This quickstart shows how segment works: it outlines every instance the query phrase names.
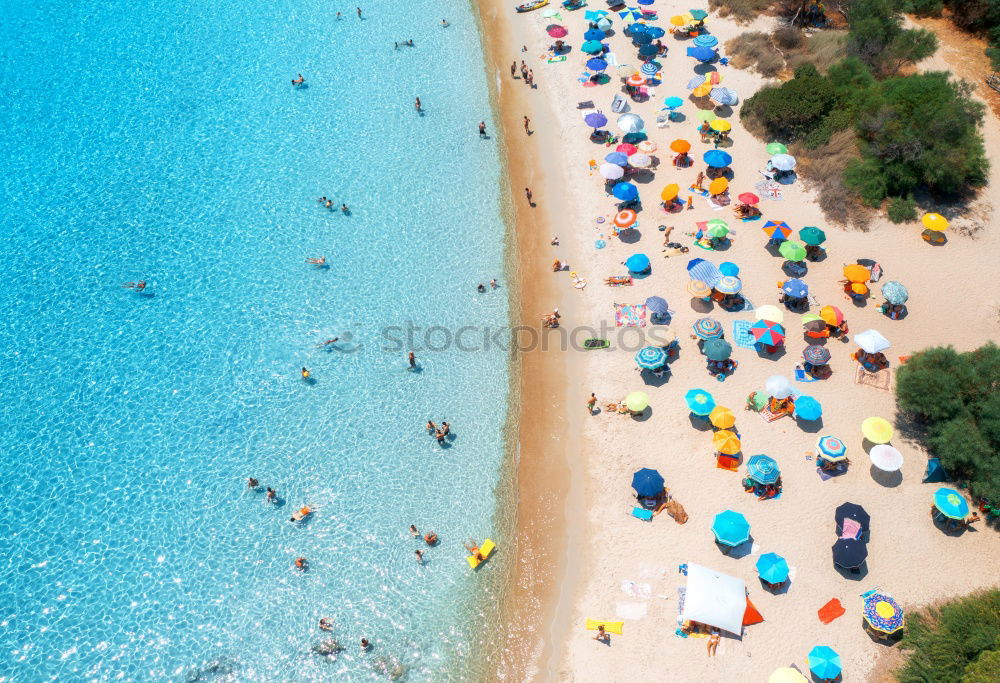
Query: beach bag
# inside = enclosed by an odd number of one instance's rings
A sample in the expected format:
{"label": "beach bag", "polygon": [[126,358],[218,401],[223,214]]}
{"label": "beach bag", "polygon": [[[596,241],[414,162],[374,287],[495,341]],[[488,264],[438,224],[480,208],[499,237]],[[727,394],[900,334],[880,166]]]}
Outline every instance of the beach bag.
{"label": "beach bag", "polygon": [[675,501],[671,500],[666,505],[666,512],[679,524],[685,524],[688,520],[688,516],[682,505]]}

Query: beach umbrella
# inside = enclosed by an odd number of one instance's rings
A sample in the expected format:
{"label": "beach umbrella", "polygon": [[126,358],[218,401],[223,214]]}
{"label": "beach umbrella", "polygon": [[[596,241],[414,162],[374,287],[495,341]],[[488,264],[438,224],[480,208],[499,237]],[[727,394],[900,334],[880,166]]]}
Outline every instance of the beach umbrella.
{"label": "beach umbrella", "polygon": [[687,271],[691,279],[700,280],[713,287],[722,276],[717,267],[712,263],[699,258],[696,258],[689,261],[687,265]]}
{"label": "beach umbrella", "polygon": [[655,26],[645,25],[645,33],[655,39],[663,37],[666,33],[665,29]]}
{"label": "beach umbrella", "polygon": [[822,407],[819,401],[810,396],[801,395],[794,401],[794,417],[804,421],[814,421],[822,418]]}
{"label": "beach umbrella", "polygon": [[785,153],[777,154],[771,157],[770,162],[773,167],[774,168],[780,171],[790,171],[795,168],[796,164],[795,158]]}
{"label": "beach umbrella", "polygon": [[804,298],[809,294],[808,285],[803,281],[799,279],[790,279],[785,281],[782,287],[782,291],[788,296],[792,298]]}
{"label": "beach umbrella", "polygon": [[832,547],[833,560],[834,564],[845,569],[852,569],[860,567],[865,562],[868,553],[866,543],[856,539],[845,538],[841,538],[836,541]]}
{"label": "beach umbrella", "polygon": [[747,473],[750,479],[764,485],[776,483],[780,476],[780,470],[777,462],[772,458],[766,455],[759,454],[751,457],[746,463]]}
{"label": "beach umbrella", "polygon": [[676,198],[679,192],[679,184],[669,184],[662,190],[660,195],[661,199],[665,202],[669,202]]}
{"label": "beach umbrella", "polygon": [[732,347],[730,343],[720,338],[706,340],[703,346],[703,353],[709,360],[716,361],[723,361],[729,359],[732,353]]}
{"label": "beach umbrella", "polygon": [[697,46],[711,48],[717,45],[719,41],[714,35],[708,34],[700,34],[693,39],[693,43]]}
{"label": "beach umbrella", "polygon": [[708,15],[708,12],[702,9],[691,9],[687,12],[693,19],[698,21],[706,19]]}
{"label": "beach umbrella", "polygon": [[582,51],[589,54],[596,54],[602,52],[603,48],[603,44],[599,41],[593,40],[585,41],[581,47]]}
{"label": "beach umbrella", "polygon": [[632,412],[641,413],[648,407],[649,401],[647,394],[640,391],[632,392],[626,396],[625,403],[627,409]]}
{"label": "beach umbrella", "polygon": [[942,487],[937,490],[934,495],[934,506],[945,516],[950,519],[959,520],[963,520],[969,513],[969,506],[967,502],[961,494],[955,490],[950,488]]}
{"label": "beach umbrella", "polygon": [[646,77],[640,74],[636,73],[628,77],[626,81],[627,85],[633,87],[638,87],[644,85],[646,82]]}
{"label": "beach umbrella", "polygon": [[610,13],[605,10],[587,10],[584,15],[586,20],[591,21],[597,21],[607,17]]}
{"label": "beach umbrella", "polygon": [[799,236],[804,244],[812,246],[817,246],[823,243],[826,239],[825,232],[817,227],[813,226],[808,226],[803,228],[799,232]]}
{"label": "beach umbrella", "polygon": [[611,163],[605,163],[600,166],[599,171],[602,177],[608,180],[616,180],[622,178],[625,172],[622,166]]}
{"label": "beach umbrella", "polygon": [[738,277],[732,276],[723,276],[715,283],[714,288],[715,290],[723,294],[730,295],[734,295],[740,292],[743,286],[741,281]]}
{"label": "beach umbrella", "polygon": [[885,337],[875,330],[870,329],[854,335],[854,340],[865,352],[875,354],[890,348],[891,344]]}
{"label": "beach umbrella", "polygon": [[715,219],[711,219],[706,222],[706,232],[709,236],[719,238],[724,237],[730,230],[726,221],[722,219],[717,218]]}
{"label": "beach umbrella", "polygon": [[813,332],[823,332],[826,328],[826,322],[818,315],[811,313],[802,314],[801,322],[804,329]]}
{"label": "beach umbrella", "polygon": [[[784,583],[789,578],[789,568],[785,559],[774,553],[761,554],[756,563],[756,568],[761,579],[770,584],[776,585]],[[765,456],[753,456],[756,457],[767,457]],[[763,483],[773,483],[771,482],[760,482]]]}
{"label": "beach umbrella", "polygon": [[859,264],[851,264],[844,267],[842,272],[845,278],[854,283],[863,283],[868,281],[871,277],[871,271],[867,268]]}
{"label": "beach umbrella", "polygon": [[703,340],[707,340],[717,338],[722,338],[724,333],[721,323],[710,317],[706,317],[698,320],[692,326],[693,330],[697,337]]}
{"label": "beach umbrella", "polygon": [[671,96],[664,99],[664,107],[668,109],[674,109],[683,105],[683,100],[676,96]]}
{"label": "beach umbrella", "polygon": [[616,198],[622,201],[631,201],[638,198],[638,189],[634,184],[626,182],[619,182],[612,188],[612,195]]}
{"label": "beach umbrella", "polygon": [[696,45],[692,47],[687,47],[686,52],[687,56],[692,57],[701,62],[709,62],[717,56],[716,52],[710,48]]}
{"label": "beach umbrella", "polygon": [[637,145],[637,149],[642,152],[647,154],[657,151],[657,144],[650,140],[643,140]]}
{"label": "beach umbrella", "polygon": [[820,317],[828,324],[835,327],[843,323],[844,319],[843,313],[837,307],[828,305],[821,308],[819,312]]}
{"label": "beach umbrella", "polygon": [[648,45],[653,41],[652,37],[648,34],[644,32],[639,33],[637,32],[631,36],[633,44],[639,46],[643,46]]}
{"label": "beach umbrella", "polygon": [[608,120],[606,116],[597,112],[588,114],[583,118],[587,126],[597,129],[601,128],[607,124]]}
{"label": "beach umbrella", "polygon": [[640,57],[651,57],[657,55],[659,51],[658,47],[654,45],[648,44],[639,46],[638,53]]}
{"label": "beach umbrella", "polygon": [[636,22],[643,18],[641,11],[635,8],[628,8],[625,10],[618,12],[619,16],[628,23]]}
{"label": "beach umbrella", "polygon": [[811,672],[820,680],[832,680],[837,678],[842,672],[842,667],[840,657],[833,649],[827,646],[816,646],[808,653],[808,661]]}
{"label": "beach umbrella", "polygon": [[652,164],[652,159],[647,154],[637,153],[628,157],[628,164],[634,168],[646,168]]}
{"label": "beach umbrella", "polygon": [[691,413],[701,416],[705,416],[709,415],[715,406],[715,402],[710,393],[702,389],[695,388],[686,392],[685,397],[685,401]]}
{"label": "beach umbrella", "polygon": [[[704,76],[700,75],[696,75],[687,82],[686,87],[689,90],[693,90],[705,84],[705,80]],[[706,120],[711,120],[718,117],[712,112],[712,117]]]}
{"label": "beach umbrella", "polygon": [[699,110],[696,114],[697,119],[703,122],[709,122],[716,119],[717,115],[711,110]]}
{"label": "beach umbrella", "polygon": [[731,547],[735,547],[747,541],[750,537],[750,525],[743,515],[731,510],[726,510],[715,516],[712,526],[712,530],[718,543]]}
{"label": "beach umbrella", "polygon": [[878,469],[889,472],[894,472],[899,470],[904,462],[902,454],[895,448],[886,444],[880,444],[872,447],[868,455],[872,462]]}
{"label": "beach umbrella", "polygon": [[752,193],[748,192],[744,192],[739,195],[738,198],[739,201],[745,204],[751,205],[755,205],[760,202],[760,198],[756,195]]}
{"label": "beach umbrella", "polygon": [[863,595],[863,617],[870,627],[878,631],[888,634],[894,633],[903,628],[905,619],[903,610],[895,600],[887,594],[875,590]]}
{"label": "beach umbrella", "polygon": [[714,130],[721,132],[730,131],[732,126],[730,122],[724,119],[719,118],[714,120],[710,122],[710,127]]}
{"label": "beach umbrella", "polygon": [[645,305],[650,312],[656,315],[666,315],[669,313],[669,309],[667,301],[661,297],[657,296],[651,296],[646,299]]}
{"label": "beach umbrella", "polygon": [[612,20],[606,16],[601,18],[596,21],[597,28],[601,30],[606,31],[610,30],[612,26]]}
{"label": "beach umbrella", "polygon": [[838,438],[831,436],[821,436],[817,442],[817,449],[820,456],[829,461],[834,462],[838,462],[846,459],[846,445]]}
{"label": "beach umbrella", "polygon": [[775,375],[768,378],[765,383],[765,388],[768,394],[777,399],[784,399],[789,397],[795,392],[790,380],[783,376],[779,375]]}
{"label": "beach umbrella", "polygon": [[893,434],[893,429],[891,424],[883,418],[879,417],[869,417],[864,420],[861,427],[862,435],[869,441],[875,444],[885,444],[891,441]]}
{"label": "beach umbrella", "polygon": [[670,143],[669,150],[679,153],[683,153],[685,154],[690,151],[691,147],[691,143],[689,141],[682,139],[676,139]]}
{"label": "beach umbrella", "polygon": [[637,219],[637,214],[634,210],[626,209],[618,212],[615,216],[612,221],[615,226],[621,228],[626,228],[634,224]]}
{"label": "beach umbrella", "polygon": [[619,166],[626,166],[628,162],[628,158],[627,155],[621,152],[612,152],[605,156],[605,161],[609,163],[615,164]]}
{"label": "beach umbrella", "polygon": [[749,332],[757,342],[769,346],[776,346],[782,343],[785,337],[784,329],[777,323],[766,320],[758,320],[749,328]]}
{"label": "beach umbrella", "polygon": [[793,668],[789,667],[782,667],[777,669],[769,676],[768,683],[808,683],[808,680],[800,672]]}
{"label": "beach umbrella", "polygon": [[716,405],[709,414],[709,420],[714,427],[721,429],[730,429],[735,425],[736,417],[731,409],[721,406]]}
{"label": "beach umbrella", "polygon": [[722,82],[722,76],[720,72],[714,70],[707,73],[705,77],[705,84],[717,85]]}
{"label": "beach umbrella", "polygon": [[863,283],[854,282],[850,283],[850,287],[851,291],[858,295],[867,296],[869,293],[869,288]]}
{"label": "beach umbrella", "polygon": [[708,190],[711,195],[718,195],[728,191],[728,180],[724,177],[720,177],[712,180],[709,186]]}
{"label": "beach umbrella", "polygon": [[606,37],[604,31],[597,29],[590,29],[583,34],[584,41],[601,41]]}
{"label": "beach umbrella", "polygon": [[713,88],[709,95],[712,101],[719,105],[724,105],[735,106],[739,102],[738,94],[734,90],[727,88]]}
{"label": "beach umbrella", "polygon": [[590,58],[586,63],[587,69],[594,71],[603,71],[607,68],[608,64],[606,60],[599,58]]}
{"label": "beach umbrella", "polygon": [[783,143],[777,142],[769,142],[765,147],[767,153],[771,155],[783,154],[787,154],[787,147]]}
{"label": "beach umbrella", "polygon": [[724,276],[730,276],[734,277],[739,275],[740,270],[738,266],[731,262],[724,262],[719,265],[719,269],[720,273]]}
{"label": "beach umbrella", "polygon": [[561,38],[565,37],[568,33],[567,29],[560,25],[550,25],[547,29],[548,35],[555,38]]}
{"label": "beach umbrella", "polygon": [[939,213],[925,213],[921,220],[923,225],[928,229],[935,231],[943,231],[949,227],[949,221]]}
{"label": "beach umbrella", "polygon": [[623,143],[618,145],[615,149],[616,152],[619,152],[629,156],[636,153],[638,149],[635,145],[628,143]]}
{"label": "beach umbrella", "polygon": [[680,27],[685,26],[694,22],[695,21],[691,14],[686,14],[682,15],[676,15],[672,16],[669,20],[672,25]]}
{"label": "beach umbrella", "polygon": [[904,304],[908,299],[908,292],[904,285],[896,281],[888,281],[881,286],[881,291],[883,296],[889,304],[896,305]]}
{"label": "beach umbrella", "polygon": [[633,23],[628,26],[624,29],[624,33],[629,36],[636,35],[636,34],[645,33],[648,27],[642,23]]}
{"label": "beach umbrella", "polygon": [[694,298],[708,298],[711,294],[711,289],[705,282],[698,280],[690,280],[686,288],[686,289]]}
{"label": "beach umbrella", "polygon": [[782,242],[779,248],[779,252],[786,260],[793,262],[798,262],[804,260],[806,255],[805,246],[800,242],[793,240],[787,240]]}
{"label": "beach umbrella", "polygon": [[766,235],[773,239],[780,240],[785,240],[792,234],[792,229],[783,221],[768,221],[762,228]]}
{"label": "beach umbrella", "polygon": [[723,150],[713,149],[704,153],[703,160],[709,167],[720,168],[728,167],[732,162],[732,156]]}
{"label": "beach umbrella", "polygon": [[737,455],[741,450],[741,443],[739,437],[731,431],[727,430],[719,430],[713,434],[712,443],[715,450],[720,453],[727,455]]}
{"label": "beach umbrella", "polygon": [[831,360],[831,352],[823,346],[813,345],[805,348],[802,353],[803,359],[808,363],[812,365],[826,365]]}
{"label": "beach umbrella", "polygon": [[638,351],[635,356],[635,361],[640,368],[654,370],[663,367],[666,363],[668,358],[667,353],[663,348],[656,346],[646,346]]}
{"label": "beach umbrella", "polygon": [[648,77],[655,76],[660,70],[660,65],[654,61],[649,61],[651,62],[646,62],[641,65],[640,71]]}
{"label": "beach umbrella", "polygon": [[642,468],[634,473],[631,486],[639,497],[650,497],[655,496],[664,490],[665,480],[657,470],[648,468]]}
{"label": "beach umbrella", "polygon": [[629,113],[618,117],[617,124],[621,131],[628,134],[641,132],[645,127],[643,120],[636,114]]}
{"label": "beach umbrella", "polygon": [[641,273],[650,269],[650,260],[645,254],[637,253],[629,257],[625,262],[625,266],[630,272]]}
{"label": "beach umbrella", "polygon": [[783,323],[783,312],[775,306],[769,304],[758,307],[755,311],[755,320],[766,320],[778,323]]}
{"label": "beach umbrella", "polygon": [[869,528],[871,520],[870,516],[862,506],[850,502],[846,502],[835,508],[835,520],[839,534],[845,519],[850,519],[858,523],[864,533]]}
{"label": "beach umbrella", "polygon": [[706,81],[697,87],[692,91],[692,96],[698,98],[706,96],[711,90],[711,84]]}

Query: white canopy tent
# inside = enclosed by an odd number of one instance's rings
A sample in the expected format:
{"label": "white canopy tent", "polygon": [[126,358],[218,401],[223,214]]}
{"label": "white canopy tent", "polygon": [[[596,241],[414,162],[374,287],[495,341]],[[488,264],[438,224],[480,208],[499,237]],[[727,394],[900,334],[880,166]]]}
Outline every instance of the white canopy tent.
{"label": "white canopy tent", "polygon": [[689,562],[688,566],[687,583],[682,618],[716,627],[737,635],[741,635],[744,615],[747,607],[746,584],[741,580]]}

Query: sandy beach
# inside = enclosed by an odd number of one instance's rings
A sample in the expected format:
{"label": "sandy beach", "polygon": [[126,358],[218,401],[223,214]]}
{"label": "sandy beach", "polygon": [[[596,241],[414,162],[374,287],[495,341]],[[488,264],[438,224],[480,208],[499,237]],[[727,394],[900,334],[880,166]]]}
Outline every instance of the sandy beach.
{"label": "sandy beach", "polygon": [[[862,446],[861,421],[870,415],[895,420],[893,388],[857,385],[851,344],[830,339],[832,378],[795,387],[824,404],[822,428],[806,432],[790,418],[768,423],[742,406],[770,375],[791,376],[805,346],[794,314],[786,313],[786,355],[761,358],[751,349],[736,348],[737,371],[722,384],[710,377],[691,333],[691,323],[707,314],[721,321],[730,340],[733,320],[754,320],[753,310],[732,313],[691,302],[685,265],[693,257],[739,263],[744,296],[756,306],[777,303],[782,259],[767,252],[760,222],[741,222],[695,195],[694,209],[668,215],[660,208],[659,191],[670,182],[686,188],[704,166],[693,105],[684,86],[697,63],[683,54],[688,42],[666,35],[663,79],[647,102],[629,104],[646,122],[660,167],[638,182],[644,209],[639,215],[638,241],[627,244],[609,234],[616,203],[590,164],[614,150],[592,142],[577,105],[590,100],[614,122],[610,101],[621,90],[621,71],[610,67],[611,83],[584,88],[579,80],[586,57],[578,49],[587,26],[582,10],[547,19],[539,12],[516,16],[511,5],[485,0],[480,4],[504,128],[517,242],[518,303],[524,324],[537,327],[539,315],[559,306],[563,328],[549,331],[550,342],[578,327],[605,328],[612,348],[595,352],[534,350],[521,355],[517,568],[501,616],[518,644],[498,654],[499,677],[509,680],[597,681],[640,676],[702,681],[763,680],[778,667],[793,665],[807,672],[806,653],[816,644],[830,645],[842,655],[845,680],[873,680],[884,649],[862,630],[860,593],[879,586],[909,609],[996,583],[1000,536],[983,525],[959,536],[946,535],[931,523],[928,511],[934,486],[921,483],[927,455],[900,432],[892,442],[905,457],[900,480],[887,480],[873,471]],[[810,264],[805,279],[818,302],[843,309],[853,333],[874,327],[892,342],[890,363],[928,346],[949,344],[966,351],[998,337],[1000,295],[991,276],[1000,239],[985,198],[953,224],[946,247],[932,248],[920,240],[920,226],[876,221],[868,232],[847,231],[825,221],[809,188],[801,181],[783,187],[783,200],[761,202],[764,220],[784,220],[796,230],[814,224],[826,230],[826,260]],[[724,637],[716,658],[707,657],[704,638],[676,636],[681,563],[696,563],[741,578],[765,622],[747,628],[743,638]],[[745,457],[764,452],[779,461],[785,489],[779,499],[760,502],[739,485],[745,473],[716,468],[709,433],[692,424],[682,396],[691,388],[703,388],[736,413]],[[632,359],[647,328],[614,328],[613,304],[640,304],[653,294],[668,300],[681,352],[668,377],[648,386]],[[839,283],[842,266],[863,257],[881,263],[884,280],[902,281],[911,292],[906,319],[890,320],[878,312],[878,294],[863,308],[844,300]],[[864,506],[873,518],[867,566],[858,577],[836,571],[830,557],[835,535],[834,508],[847,500]],[[628,515],[634,501],[630,475],[641,467],[657,468],[691,519],[682,526],[663,514],[646,524]],[[769,154],[739,123],[738,107],[725,117],[732,123],[732,194],[754,190]],[[723,555],[712,540],[711,519],[725,508],[742,512],[750,522],[753,544],[743,557]],[[852,465],[846,474],[825,480],[818,475],[814,457],[820,433],[844,439]],[[641,420],[604,412],[587,417],[584,401],[594,391],[601,407],[637,389],[649,393],[650,408]],[[753,565],[764,552],[780,553],[792,567],[790,586],[774,595],[762,588]],[[693,247],[695,223],[721,217],[734,228],[731,247],[717,254]],[[638,251],[652,258],[652,275],[627,287],[606,287],[604,277],[626,274],[621,262]],[[544,31],[549,23],[565,25],[572,50],[564,63],[539,58],[553,41]],[[765,82],[755,74],[720,65],[725,84],[746,99]],[[624,621],[624,634],[600,645],[582,625],[589,618]],[[608,41],[621,64],[639,63],[617,16]],[[658,128],[655,120],[665,96],[682,96],[686,120]],[[693,167],[672,167],[668,145],[679,137],[692,142]],[[710,15],[708,25],[721,44],[749,28]],[[1000,133],[990,112],[983,133],[990,159],[1000,159]],[[842,601],[847,613],[826,626],[816,611],[833,597]],[[537,90],[509,76],[509,64],[516,58],[534,71]],[[674,228],[670,239],[690,247],[689,254],[663,254],[661,225]],[[920,69],[948,69],[950,48],[944,45]],[[574,289],[569,272],[553,273],[548,265],[557,257],[589,284]],[[660,27],[687,6],[659,0]],[[538,206],[528,208],[522,192],[530,185]],[[998,187],[1000,173],[995,162],[989,187]],[[530,115],[533,134],[526,137],[521,124]],[[766,30],[771,20],[763,17],[752,28]]]}

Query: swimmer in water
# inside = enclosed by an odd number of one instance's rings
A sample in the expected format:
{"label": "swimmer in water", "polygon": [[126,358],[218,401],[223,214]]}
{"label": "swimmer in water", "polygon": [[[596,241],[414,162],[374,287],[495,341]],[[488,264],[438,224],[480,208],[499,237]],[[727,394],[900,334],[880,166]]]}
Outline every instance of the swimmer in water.
{"label": "swimmer in water", "polygon": [[303,379],[304,380],[308,380],[310,377],[310,372],[306,367],[302,367],[301,371],[301,375]]}
{"label": "swimmer in water", "polygon": [[292,82],[293,86],[300,86],[305,83],[304,82],[304,78],[302,74],[298,74],[298,78],[297,79],[293,79]]}
{"label": "swimmer in water", "polygon": [[318,344],[317,343],[317,348],[324,348],[336,343],[339,341],[339,337],[334,337]]}
{"label": "swimmer in water", "polygon": [[415,525],[411,524],[409,527],[409,531],[411,535],[411,536],[415,538],[419,536],[419,532],[415,526]]}
{"label": "swimmer in water", "polygon": [[445,434],[441,429],[436,430],[434,435],[437,441],[440,445],[444,445],[445,441]]}
{"label": "swimmer in water", "polygon": [[441,428],[445,436],[448,436],[450,433],[450,426],[448,422],[444,421],[441,424]]}
{"label": "swimmer in water", "polygon": [[133,289],[138,292],[143,291],[146,287],[146,281],[142,281],[125,283],[121,286],[124,288],[128,288]]}
{"label": "swimmer in water", "polygon": [[312,513],[311,507],[307,506],[303,506],[301,509],[292,514],[289,521],[294,522],[302,521]]}
{"label": "swimmer in water", "polygon": [[492,279],[490,283],[491,288],[495,290],[499,287],[498,283],[496,279]]}
{"label": "swimmer in water", "polygon": [[429,433],[433,433],[436,429],[437,428],[435,423],[434,422],[429,420],[427,423],[426,428]]}
{"label": "swimmer in water", "polygon": [[301,571],[304,571],[308,566],[308,560],[304,557],[299,557],[295,559],[295,567]]}
{"label": "swimmer in water", "polygon": [[333,620],[324,617],[319,619],[319,629],[325,631],[333,631]]}
{"label": "swimmer in water", "polygon": [[421,112],[422,110],[422,105],[419,97],[416,97],[415,102],[415,108],[417,112]]}
{"label": "swimmer in water", "polygon": [[360,643],[360,647],[362,652],[363,652],[367,651],[370,647],[370,643],[367,638],[361,638]]}
{"label": "swimmer in water", "polygon": [[341,207],[340,208],[342,213],[346,215],[350,213],[350,209],[346,206],[348,205],[342,203]]}
{"label": "swimmer in water", "polygon": [[478,545],[474,540],[470,540],[469,544],[463,544],[469,553],[477,560],[481,562],[485,560],[484,556],[482,554]]}
{"label": "swimmer in water", "polygon": [[442,19],[441,22],[441,26],[443,27],[447,27],[450,25],[449,23],[446,19]]}
{"label": "swimmer in water", "polygon": [[416,366],[416,361],[414,352],[410,351],[408,355],[408,362],[409,368],[414,369]]}
{"label": "swimmer in water", "polygon": [[423,539],[428,546],[434,546],[438,541],[438,537],[436,533],[431,530],[424,535]]}
{"label": "swimmer in water", "polygon": [[259,486],[259,482],[256,478],[250,477],[248,480],[247,485],[248,489],[252,490],[256,490]]}
{"label": "swimmer in water", "polygon": [[414,551],[415,553],[417,563],[422,565],[424,563],[423,558],[423,554],[421,550],[418,549]]}
{"label": "swimmer in water", "polygon": [[326,209],[332,210],[333,208],[333,204],[332,200],[327,199],[324,205]]}
{"label": "swimmer in water", "polygon": [[266,492],[265,502],[272,503],[277,503],[277,498],[276,493],[274,489],[270,487],[267,487]]}
{"label": "swimmer in water", "polygon": [[317,266],[322,266],[326,265],[326,260],[325,256],[323,257],[311,257],[306,259],[306,263],[311,264]]}
{"label": "swimmer in water", "polygon": [[328,201],[326,197],[324,196],[317,200],[319,203],[324,204]]}
{"label": "swimmer in water", "polygon": [[484,293],[486,290],[485,286],[481,283],[477,285],[477,291],[480,293]]}

